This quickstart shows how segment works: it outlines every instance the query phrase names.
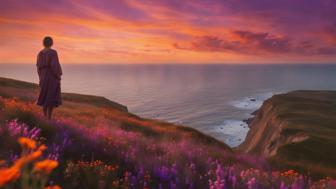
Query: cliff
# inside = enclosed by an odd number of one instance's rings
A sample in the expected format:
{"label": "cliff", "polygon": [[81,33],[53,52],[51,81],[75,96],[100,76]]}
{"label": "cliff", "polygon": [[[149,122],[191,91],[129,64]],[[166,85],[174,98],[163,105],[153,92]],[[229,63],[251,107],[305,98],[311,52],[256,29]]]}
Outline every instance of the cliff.
{"label": "cliff", "polygon": [[[161,131],[166,130],[167,132],[162,132],[161,135],[172,133],[175,131],[180,131],[184,134],[190,135],[194,138],[207,144],[209,143],[223,148],[223,149],[231,151],[230,147],[219,141],[192,128],[156,120],[141,118],[138,116],[129,112],[127,107],[118,103],[105,98],[105,97],[72,93],[62,93],[62,98],[63,104],[56,111],[56,117],[69,118],[76,118],[77,115],[82,115],[93,116],[98,113],[104,111],[110,111],[114,115],[107,118],[130,130],[136,130],[144,132],[147,135],[146,131],[150,133],[156,133],[158,129]],[[38,84],[0,77],[0,97],[7,99],[17,99],[19,102],[28,103],[32,106],[35,102],[38,94]],[[93,122],[98,117],[91,117]],[[37,106],[35,106],[33,110],[36,110]],[[81,121],[79,117],[77,121]],[[135,121],[138,124],[134,124]]]}
{"label": "cliff", "polygon": [[[63,93],[63,105],[56,109],[53,121],[47,120],[42,114],[41,108],[35,105],[35,100],[39,89],[36,84],[4,78],[0,78],[0,187],[15,188],[37,188],[23,186],[42,181],[49,181],[67,189],[88,188],[146,188],[274,188],[295,186],[300,188],[315,187],[322,184],[328,188],[336,186],[335,181],[331,179],[316,181],[311,178],[304,172],[298,173],[292,170],[279,171],[270,167],[268,162],[258,156],[235,152],[223,143],[192,128],[151,119],[142,118],[127,111],[127,107],[102,97],[69,93]],[[41,177],[35,171],[36,159],[28,158],[30,152],[37,148],[25,149],[28,145],[20,145],[16,142],[23,138],[30,141],[30,146],[43,145],[44,152],[40,152],[39,159],[53,160],[57,162],[58,166],[52,173],[43,173],[50,178]],[[248,151],[254,151],[260,142],[256,142]],[[12,171],[18,171],[10,180],[8,174]],[[259,134],[260,139],[267,136],[264,132]],[[259,120],[263,119],[259,111]],[[17,165],[22,166],[19,171]],[[276,154],[280,153],[278,148]],[[28,165],[23,166],[22,162]]]}
{"label": "cliff", "polygon": [[329,175],[336,176],[336,96],[336,91],[294,91],[286,94],[275,95],[264,102],[249,125],[250,129],[245,141],[237,149],[252,154],[261,155],[267,158],[275,167],[282,168],[291,168],[307,172],[317,177]]}
{"label": "cliff", "polygon": [[[27,101],[35,101],[38,94],[38,85],[33,83],[21,81],[16,80],[8,78],[0,78],[0,96],[9,98],[12,97],[18,98]],[[66,105],[70,102],[79,103],[97,106],[97,107],[110,108],[125,112],[128,111],[127,107],[118,103],[109,100],[104,97],[90,95],[86,95],[73,93],[62,93],[62,98]]]}

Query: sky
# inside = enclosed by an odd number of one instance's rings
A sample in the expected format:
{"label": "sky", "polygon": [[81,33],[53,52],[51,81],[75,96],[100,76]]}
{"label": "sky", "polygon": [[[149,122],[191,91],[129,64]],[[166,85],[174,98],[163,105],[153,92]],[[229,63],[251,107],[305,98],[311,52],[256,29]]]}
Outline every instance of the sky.
{"label": "sky", "polygon": [[53,48],[57,50],[61,63],[121,63],[125,64],[140,63],[174,63],[178,64],[193,63],[228,63],[232,64],[249,63],[336,63],[336,0],[330,0],[122,0],[73,0],[69,1],[61,0],[0,0],[0,63],[35,63],[37,54],[43,47],[42,42],[43,36],[51,36],[54,40]]}

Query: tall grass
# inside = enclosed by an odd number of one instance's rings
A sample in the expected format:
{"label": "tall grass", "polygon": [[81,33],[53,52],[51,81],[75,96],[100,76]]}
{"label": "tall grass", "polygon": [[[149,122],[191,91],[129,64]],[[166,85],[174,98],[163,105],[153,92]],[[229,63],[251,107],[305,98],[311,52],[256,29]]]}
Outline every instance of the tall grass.
{"label": "tall grass", "polygon": [[[328,178],[314,183],[308,175],[291,170],[283,172],[273,170],[267,162],[262,158],[234,152],[216,140],[204,136],[193,130],[150,120],[140,119],[135,116],[129,116],[127,112],[122,112],[106,108],[88,108],[84,110],[66,107],[56,114],[57,119],[49,122],[41,115],[40,111],[34,104],[16,99],[6,99],[0,98],[1,112],[0,142],[1,140],[0,158],[4,160],[3,169],[15,163],[20,157],[20,148],[16,142],[18,138],[25,136],[45,145],[47,148],[40,157],[58,162],[58,166],[46,181],[52,185],[56,183],[63,188],[180,188],[214,188],[218,189],[227,188],[322,188],[331,188],[336,186],[335,180]],[[14,183],[20,181],[13,181],[13,187],[18,186]]]}

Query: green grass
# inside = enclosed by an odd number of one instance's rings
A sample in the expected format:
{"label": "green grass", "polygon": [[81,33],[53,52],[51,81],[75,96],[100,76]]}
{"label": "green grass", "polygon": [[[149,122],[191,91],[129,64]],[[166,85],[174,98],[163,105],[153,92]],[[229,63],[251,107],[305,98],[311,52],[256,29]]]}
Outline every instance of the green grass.
{"label": "green grass", "polygon": [[[100,96],[87,95],[72,93],[62,93],[63,105],[59,108],[57,108],[56,113],[69,118],[76,119],[76,116],[85,117],[97,117],[101,116],[99,112],[105,108],[113,112],[112,117],[116,120],[111,120],[120,124],[123,130],[139,132],[148,137],[161,138],[167,138],[165,137],[175,138],[180,137],[178,133],[183,133],[191,136],[191,140],[205,144],[214,145],[224,148],[230,151],[232,150],[224,143],[204,134],[193,128],[173,124],[157,120],[142,118],[127,111],[127,107]],[[0,77],[0,97],[7,98],[17,98],[26,102],[35,102],[38,92],[38,86],[37,84]],[[42,128],[44,123],[38,123],[32,114],[18,110],[14,110],[9,113],[11,114],[3,116],[10,120],[19,117],[20,121],[24,122],[30,125],[39,124]],[[88,126],[92,124],[86,120],[82,123],[79,118],[77,121]],[[49,129],[49,126],[45,127]],[[2,104],[0,104],[1,109]]]}
{"label": "green grass", "polygon": [[[280,135],[287,136],[294,135],[298,133],[305,133],[309,135],[309,139],[302,142],[289,144],[280,147],[276,156],[269,159],[274,166],[285,169],[292,168],[306,172],[309,171],[316,177],[325,176],[336,176],[336,92],[332,91],[296,91],[286,94],[276,95],[267,101],[267,103],[272,103],[272,108],[278,118],[287,123]],[[203,144],[219,146],[231,151],[229,147],[223,143],[192,128],[168,123],[155,120],[141,118],[131,113],[127,112],[127,107],[107,99],[103,97],[70,93],[63,93],[63,106],[56,111],[63,116],[76,119],[76,116],[81,117],[95,117],[100,116],[99,110],[106,108],[111,111],[111,119],[120,123],[122,129],[141,133],[147,137],[159,138],[162,137],[184,137],[184,135],[176,135],[176,133],[183,133],[191,137],[189,139]],[[34,102],[38,93],[38,85],[32,83],[19,81],[0,77],[0,96],[4,98],[18,98],[21,100]],[[37,125],[46,129],[44,135],[48,136],[54,132],[47,123],[37,121],[35,117],[26,112],[12,110],[10,115],[0,115],[10,119],[18,118],[22,121],[30,125]],[[273,131],[267,128],[264,136],[268,135]],[[267,142],[265,136],[260,143]],[[0,104],[0,108],[3,108],[3,104]]]}
{"label": "green grass", "polygon": [[317,177],[324,176],[326,172],[331,173],[335,178],[336,174],[336,95],[336,91],[296,91],[286,94],[276,95],[269,99],[273,106],[273,110],[279,118],[281,120],[287,123],[280,134],[283,136],[287,136],[294,135],[298,133],[304,133],[308,135],[308,139],[298,143],[287,144],[279,148],[276,156],[269,159],[277,165],[277,166],[285,168],[294,168],[305,171],[311,172],[312,175]]}
{"label": "green grass", "polygon": [[7,87],[17,88],[22,89],[37,89],[38,87],[38,85],[33,83],[21,81],[16,80],[8,78],[4,78],[0,77],[0,86]]}
{"label": "green grass", "polygon": [[111,107],[122,111],[126,111],[127,113],[127,107],[115,102],[113,102],[109,100],[104,97],[89,95],[78,94],[72,93],[62,93],[62,96],[63,100],[80,103],[88,103],[91,105],[99,107],[104,107],[106,108]]}
{"label": "green grass", "polygon": [[[10,98],[15,97],[24,100],[35,101],[38,94],[38,84],[23,81],[13,80],[15,79],[4,78],[0,77],[0,96],[6,98]],[[118,103],[114,102],[103,97],[91,95],[87,95],[72,93],[62,93],[62,97],[63,101],[73,102],[77,103],[86,104],[98,107],[117,109],[118,110],[128,112],[127,107]]]}

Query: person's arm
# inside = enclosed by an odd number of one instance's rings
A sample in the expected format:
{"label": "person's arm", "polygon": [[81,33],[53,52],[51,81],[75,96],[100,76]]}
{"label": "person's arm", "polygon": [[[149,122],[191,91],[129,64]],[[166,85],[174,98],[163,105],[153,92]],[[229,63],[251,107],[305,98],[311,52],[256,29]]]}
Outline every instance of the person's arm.
{"label": "person's arm", "polygon": [[51,62],[51,68],[53,73],[58,80],[61,80],[62,71],[61,64],[60,66],[58,55],[56,51],[55,52],[52,57]]}
{"label": "person's arm", "polygon": [[41,75],[39,65],[41,64],[40,61],[41,61],[40,58],[40,52],[37,56],[36,67],[39,78],[39,85],[40,83]]}

